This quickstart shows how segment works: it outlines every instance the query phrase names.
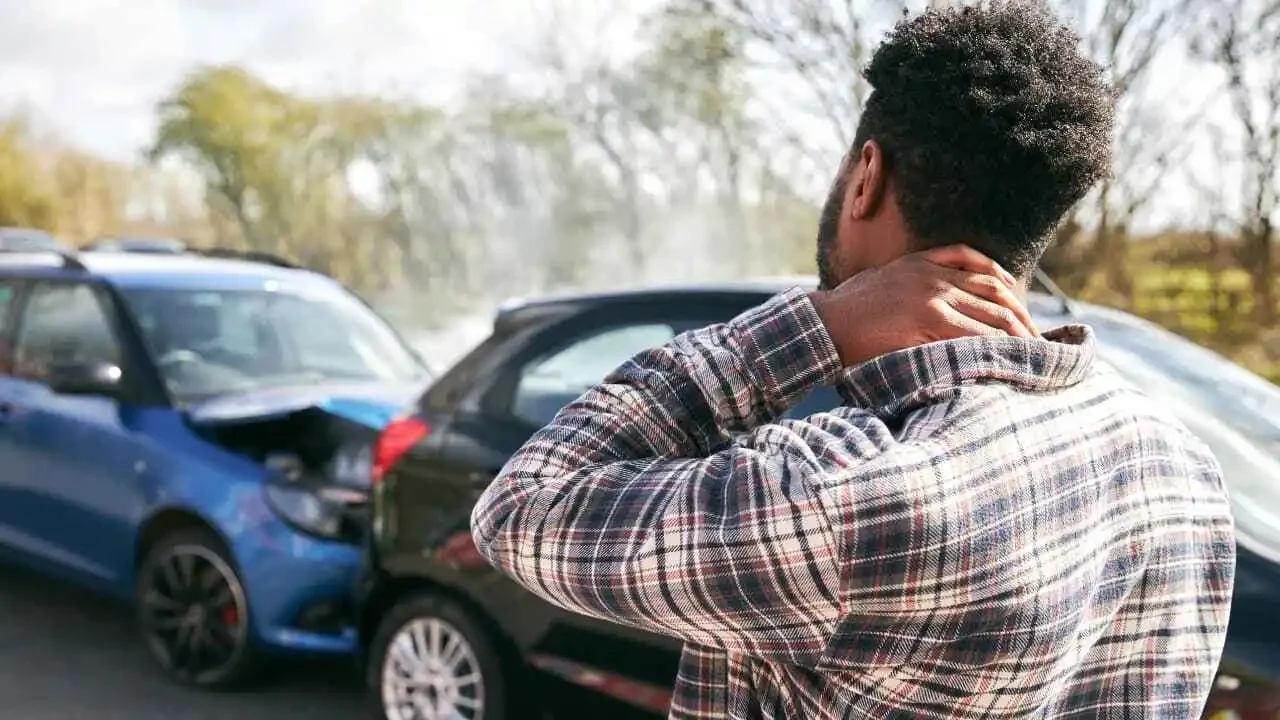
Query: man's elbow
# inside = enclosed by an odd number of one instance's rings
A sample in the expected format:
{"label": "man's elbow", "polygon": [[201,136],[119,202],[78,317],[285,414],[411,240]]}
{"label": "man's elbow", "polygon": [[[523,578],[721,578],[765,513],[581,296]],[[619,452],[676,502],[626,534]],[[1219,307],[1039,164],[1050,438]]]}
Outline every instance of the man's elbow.
{"label": "man's elbow", "polygon": [[512,513],[510,502],[498,497],[495,491],[496,483],[483,493],[471,511],[470,524],[472,539],[479,553],[490,563],[501,569],[500,556],[500,541],[506,525]]}

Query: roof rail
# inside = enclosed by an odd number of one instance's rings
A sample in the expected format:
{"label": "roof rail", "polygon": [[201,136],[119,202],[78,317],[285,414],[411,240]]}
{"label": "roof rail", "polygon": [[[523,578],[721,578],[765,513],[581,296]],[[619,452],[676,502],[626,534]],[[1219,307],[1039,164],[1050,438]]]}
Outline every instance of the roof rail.
{"label": "roof rail", "polygon": [[216,247],[212,248],[189,248],[187,252],[209,258],[240,260],[265,264],[291,269],[305,269],[303,267],[271,253],[251,250],[239,250],[231,248]]}
{"label": "roof rail", "polygon": [[74,251],[67,251],[52,249],[8,249],[0,248],[0,255],[12,254],[21,255],[52,255],[59,258],[62,264],[62,268],[70,270],[83,271],[87,270],[86,266],[79,260]]}
{"label": "roof rail", "polygon": [[157,254],[162,253],[181,253],[187,251],[186,243],[176,238],[160,236],[101,236],[80,248],[84,251],[101,251],[147,253]]}

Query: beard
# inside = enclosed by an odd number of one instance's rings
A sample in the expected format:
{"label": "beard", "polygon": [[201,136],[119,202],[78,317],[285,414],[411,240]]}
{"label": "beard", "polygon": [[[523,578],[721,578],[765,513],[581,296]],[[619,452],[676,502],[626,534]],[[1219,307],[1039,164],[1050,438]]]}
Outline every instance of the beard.
{"label": "beard", "polygon": [[816,262],[819,282],[818,289],[824,291],[833,289],[840,284],[837,240],[840,218],[843,207],[843,200],[848,184],[847,178],[841,178],[836,182],[824,204],[819,220],[816,244]]}

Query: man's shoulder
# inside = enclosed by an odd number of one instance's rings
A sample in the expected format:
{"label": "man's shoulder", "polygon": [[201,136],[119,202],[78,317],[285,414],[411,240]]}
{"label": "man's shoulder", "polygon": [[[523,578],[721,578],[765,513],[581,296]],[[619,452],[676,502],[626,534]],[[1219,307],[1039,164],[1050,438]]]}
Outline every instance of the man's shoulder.
{"label": "man's shoulder", "polygon": [[1144,439],[1164,448],[1176,447],[1199,464],[1207,463],[1216,469],[1217,464],[1211,451],[1201,438],[1190,429],[1184,420],[1187,416],[1187,409],[1165,399],[1154,397],[1133,383],[1110,364],[1099,362],[1086,381],[1085,394],[1104,398],[1112,412],[1120,419],[1127,419],[1133,428],[1139,430]]}
{"label": "man's shoulder", "polygon": [[944,414],[940,405],[928,408],[920,415],[929,422],[916,425],[934,435],[963,437],[1009,433],[1050,438],[1059,443],[1076,443],[1080,452],[1089,452],[1090,443],[1094,447],[1124,445],[1137,453],[1148,447],[1153,450],[1175,447],[1195,462],[1213,458],[1206,446],[1183,422],[1169,404],[1149,396],[1109,365],[1098,363],[1075,384],[1049,390],[1029,389],[1002,382],[979,383],[961,389],[954,398],[947,398]]}

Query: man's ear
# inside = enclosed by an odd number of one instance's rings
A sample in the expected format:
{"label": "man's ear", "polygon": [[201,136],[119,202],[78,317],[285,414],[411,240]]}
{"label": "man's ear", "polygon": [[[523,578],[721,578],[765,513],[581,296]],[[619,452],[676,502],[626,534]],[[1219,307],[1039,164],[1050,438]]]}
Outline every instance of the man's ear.
{"label": "man's ear", "polygon": [[882,204],[887,185],[887,181],[884,170],[884,161],[882,149],[875,140],[867,140],[859,151],[858,158],[851,171],[850,181],[846,192],[845,205],[852,219],[865,220],[874,216]]}

